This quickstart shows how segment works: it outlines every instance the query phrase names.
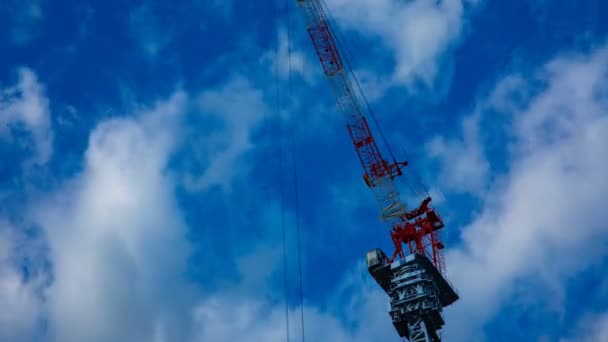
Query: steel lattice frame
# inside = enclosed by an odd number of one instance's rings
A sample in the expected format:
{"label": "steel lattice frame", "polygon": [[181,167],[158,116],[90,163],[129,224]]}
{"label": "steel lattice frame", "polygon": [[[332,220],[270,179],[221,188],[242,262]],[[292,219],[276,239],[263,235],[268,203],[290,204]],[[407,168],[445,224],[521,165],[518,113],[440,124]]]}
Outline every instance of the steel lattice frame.
{"label": "steel lattice frame", "polygon": [[408,323],[409,337],[409,342],[434,342],[429,335],[424,321],[421,317],[417,319]]}
{"label": "steel lattice frame", "polygon": [[[419,254],[431,260],[438,274],[444,274],[445,268],[441,252],[443,248],[438,231],[445,226],[438,214],[429,205],[432,198],[425,199],[418,208],[409,211],[401,201],[393,179],[402,175],[407,162],[389,162],[383,158],[365,116],[364,111],[356,94],[338,47],[320,0],[296,0],[306,22],[307,30],[324,72],[330,83],[340,111],[346,124],[347,129],[364,171],[363,178],[375,196],[381,212],[380,219],[388,225],[395,248],[392,258],[382,261],[387,265],[406,256],[403,246],[407,244],[409,255]],[[410,342],[427,341],[439,341],[436,331],[442,324],[441,312],[442,306],[437,293],[437,285],[433,283],[437,278],[418,279],[418,283],[414,285],[408,283],[414,273],[418,274],[422,271],[418,269],[406,274],[407,282],[400,272],[392,279],[376,278],[391,298],[391,314],[393,322],[406,323]],[[403,299],[417,291],[422,291],[421,297],[413,301]],[[439,321],[430,321],[424,318],[429,309]],[[410,265],[408,269],[416,266]],[[429,324],[435,325],[429,328]]]}
{"label": "steel lattice frame", "polygon": [[[433,209],[427,208],[431,198],[426,199],[423,204],[427,210],[413,210],[418,215],[412,215],[400,200],[399,195],[394,183],[394,178],[403,174],[402,168],[408,164],[404,162],[389,162],[382,157],[379,147],[374,138],[359,100],[356,95],[338,48],[319,0],[296,0],[305,18],[307,30],[325,74],[330,82],[337,101],[337,105],[344,119],[349,134],[364,171],[364,180],[373,192],[381,211],[381,219],[388,224],[392,234],[397,234],[401,238],[393,238],[396,249],[393,260],[398,256],[403,257],[401,244],[408,244],[410,253],[417,253],[430,254],[433,261],[438,262],[437,266],[443,271],[443,267],[439,262],[442,245],[436,232],[437,228],[427,217],[428,212],[432,212],[433,216],[439,218]],[[417,217],[417,222],[430,221],[425,226],[421,224],[405,227],[409,220]]]}

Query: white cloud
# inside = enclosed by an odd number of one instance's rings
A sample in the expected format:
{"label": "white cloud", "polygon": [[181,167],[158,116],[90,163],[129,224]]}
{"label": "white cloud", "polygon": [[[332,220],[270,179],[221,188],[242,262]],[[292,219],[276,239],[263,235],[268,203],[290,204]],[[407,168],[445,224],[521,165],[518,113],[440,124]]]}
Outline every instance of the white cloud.
{"label": "white cloud", "polygon": [[448,140],[440,136],[434,138],[425,145],[429,157],[438,160],[442,163],[442,171],[439,177],[442,188],[462,192],[469,192],[475,194],[481,194],[485,189],[489,172],[489,164],[485,157],[479,130],[479,113],[466,118],[462,123],[462,139]]}
{"label": "white cloud", "polygon": [[560,339],[560,342],[589,342],[608,341],[608,312],[603,314],[586,317],[582,319],[574,336]]}
{"label": "white cloud", "polygon": [[[448,311],[447,337],[458,340],[467,340],[479,334],[484,323],[492,320],[502,305],[524,300],[543,304],[546,308],[560,312],[568,298],[565,292],[567,280],[588,267],[599,257],[607,255],[604,247],[608,240],[606,225],[608,215],[600,208],[608,199],[608,162],[601,158],[608,143],[608,49],[604,48],[584,56],[565,56],[548,63],[529,83],[523,82],[524,77],[513,77],[521,81],[508,83],[518,87],[524,86],[527,96],[501,98],[498,93],[510,96],[520,90],[493,92],[491,96],[497,107],[514,109],[509,126],[505,128],[513,141],[504,142],[510,146],[508,155],[509,173],[491,184],[486,195],[482,196],[483,208],[479,216],[462,231],[463,245],[448,252],[446,258],[451,279],[459,290],[463,299]],[[533,86],[540,80],[546,87],[540,91]],[[527,297],[516,297],[524,286]],[[468,151],[464,149],[454,152],[464,154]]]}
{"label": "white cloud", "polygon": [[181,340],[187,333],[182,327],[182,302],[187,297],[188,287],[182,280],[190,247],[185,238],[185,226],[175,203],[173,181],[164,171],[170,154],[175,145],[176,132],[186,97],[179,93],[148,111],[137,114],[135,118],[111,119],[103,122],[91,133],[84,171],[57,193],[40,201],[32,210],[32,214],[45,231],[50,245],[53,270],[53,283],[46,291],[45,310],[48,314],[50,337],[58,341],[119,341],[150,340],[158,330],[169,340]]}
{"label": "white cloud", "polygon": [[51,130],[49,102],[44,93],[44,89],[38,81],[36,76],[32,70],[24,68],[19,70],[19,81],[15,86],[9,87],[0,91],[0,137],[16,142],[20,141],[14,134],[16,126],[25,129],[31,136],[32,142],[34,146],[25,146],[31,148],[34,156],[28,160],[37,164],[44,164],[51,158],[52,152],[53,135]]}
{"label": "white cloud", "polygon": [[[328,308],[323,310],[312,306],[304,306],[305,325],[305,336],[307,340],[325,342],[337,342],[392,341],[398,338],[390,322],[387,310],[387,297],[376,285],[361,280],[362,268],[358,268],[350,273],[331,294],[339,297],[341,289],[349,289],[348,294],[341,294],[351,299],[344,304],[330,297]],[[213,341],[221,342],[242,339],[253,341],[281,342],[286,340],[284,303],[272,303],[249,297],[242,297],[237,294],[226,294],[212,297],[200,303],[194,311],[196,331],[195,341]],[[290,322],[290,336],[292,340],[301,339],[300,310],[291,306],[289,310]]]}
{"label": "white cloud", "polygon": [[14,229],[6,222],[0,220],[0,305],[3,309],[0,312],[0,340],[5,341],[23,341],[32,338],[34,333],[40,310],[40,303],[39,298],[36,292],[40,285],[39,279],[35,279],[25,280],[19,264],[18,256],[16,250],[21,247],[17,245],[18,240],[14,233]]}
{"label": "white cloud", "polygon": [[[257,245],[253,253],[238,257],[237,264],[242,277],[240,283],[252,285],[253,289],[225,286],[220,292],[203,294],[195,290],[195,285],[184,278],[191,246],[186,239],[186,229],[173,193],[176,183],[165,171],[169,157],[180,142],[182,119],[186,97],[179,92],[166,101],[158,103],[154,108],[136,113],[134,117],[110,119],[100,123],[91,134],[83,171],[55,193],[39,199],[29,210],[30,216],[43,228],[50,247],[51,283],[44,291],[44,299],[34,296],[25,284],[16,280],[16,271],[0,270],[0,298],[7,307],[17,307],[10,315],[0,317],[7,328],[1,336],[23,336],[16,333],[31,331],[36,317],[42,316],[48,323],[48,341],[230,341],[244,338],[254,341],[284,341],[284,303],[278,295],[259,296],[270,287],[268,275],[282,266],[275,245]],[[306,337],[316,341],[349,341],[390,340],[395,337],[386,308],[386,295],[368,278],[363,268],[355,268],[333,293],[326,309],[305,305]],[[224,107],[229,100],[215,94],[203,102],[209,110]],[[292,306],[290,310],[292,319],[291,337],[299,336],[299,310]],[[277,225],[276,206],[262,214],[261,220],[271,225]],[[255,122],[265,115],[255,110],[249,120]],[[228,125],[236,125],[238,112],[225,112],[235,115],[234,121],[226,117]],[[273,234],[262,237],[267,243],[276,242]],[[247,130],[240,126],[235,129],[242,135]],[[364,277],[369,281],[359,282]]]}
{"label": "white cloud", "polygon": [[312,64],[301,51],[297,49],[297,45],[292,41],[294,37],[289,37],[286,27],[282,27],[278,30],[277,41],[277,49],[267,51],[261,58],[261,63],[284,81],[290,78],[290,72],[292,77],[299,76],[309,83],[313,81],[315,76],[319,74],[309,71],[317,66]]}
{"label": "white cloud", "polygon": [[249,80],[241,77],[235,77],[218,89],[203,92],[198,99],[200,111],[202,116],[217,127],[212,129],[212,133],[204,137],[200,151],[200,159],[211,162],[201,175],[193,175],[185,182],[188,189],[199,190],[214,186],[221,186],[228,189],[234,177],[240,171],[246,172],[248,166],[245,162],[237,165],[237,161],[254,147],[251,137],[252,132],[266,119],[276,113],[268,108],[264,100],[264,95],[262,91],[254,87]]}
{"label": "white cloud", "polygon": [[393,81],[408,84],[412,84],[417,81],[421,81],[428,86],[432,86],[438,74],[438,69],[441,59],[460,36],[463,30],[465,14],[465,6],[477,4],[477,0],[446,0],[442,1],[426,0],[401,1],[396,0],[327,0],[332,14],[340,24],[350,29],[373,38],[379,38],[382,43],[394,52],[396,65],[393,74]]}

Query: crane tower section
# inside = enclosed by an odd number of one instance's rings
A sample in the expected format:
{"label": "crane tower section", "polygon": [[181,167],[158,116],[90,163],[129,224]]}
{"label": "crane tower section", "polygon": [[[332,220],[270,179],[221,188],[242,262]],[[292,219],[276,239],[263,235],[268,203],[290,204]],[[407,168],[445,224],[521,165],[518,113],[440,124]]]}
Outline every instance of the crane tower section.
{"label": "crane tower section", "polygon": [[[428,341],[441,341],[438,332],[444,324],[441,313],[443,308],[458,300],[458,295],[444,277],[445,269],[441,251],[444,247],[437,232],[445,226],[437,213],[430,207],[431,197],[426,198],[416,209],[408,210],[401,201],[394,182],[395,178],[402,175],[407,162],[388,161],[383,157],[370,129],[362,106],[352,84],[351,77],[340,54],[340,50],[328,20],[321,0],[296,0],[298,6],[303,14],[307,30],[325,75],[330,82],[339,109],[346,124],[347,129],[364,171],[363,176],[366,184],[373,192],[381,211],[380,220],[388,225],[391,238],[396,248],[389,259],[379,248],[367,253],[368,270],[378,283],[389,296],[391,305],[389,314],[399,335],[408,338],[411,342]],[[408,255],[402,246],[407,246]]]}

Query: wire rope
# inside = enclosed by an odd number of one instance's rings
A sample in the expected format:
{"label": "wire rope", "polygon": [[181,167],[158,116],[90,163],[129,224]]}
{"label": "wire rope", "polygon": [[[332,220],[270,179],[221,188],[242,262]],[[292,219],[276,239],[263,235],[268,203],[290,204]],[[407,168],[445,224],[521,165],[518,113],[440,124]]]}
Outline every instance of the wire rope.
{"label": "wire rope", "polygon": [[[281,142],[279,150],[279,186],[280,190],[281,212],[282,244],[283,260],[283,288],[285,305],[284,303],[285,326],[286,342],[290,342],[290,328],[289,305],[289,293],[288,270],[288,254],[285,215],[285,195],[283,171],[284,171],[284,166],[283,143],[281,138]],[[276,114],[279,118],[281,115],[280,77],[280,66],[278,57],[280,53],[280,44],[277,43],[276,51],[277,59],[275,67]],[[276,19],[280,18],[280,9],[277,5],[276,12]]]}
{"label": "wire rope", "polygon": [[[292,130],[291,131],[291,150],[293,161],[293,173],[295,201],[295,211],[297,243],[298,265],[299,293],[299,298],[301,326],[301,331],[302,341],[305,342],[305,328],[303,292],[302,261],[301,233],[300,224],[299,189],[297,167],[297,158],[295,136],[296,125],[295,124],[295,119],[292,112],[291,117]],[[287,39],[288,63],[289,98],[293,100],[293,87],[291,55],[291,8],[290,4],[291,0],[286,0],[287,16]]]}

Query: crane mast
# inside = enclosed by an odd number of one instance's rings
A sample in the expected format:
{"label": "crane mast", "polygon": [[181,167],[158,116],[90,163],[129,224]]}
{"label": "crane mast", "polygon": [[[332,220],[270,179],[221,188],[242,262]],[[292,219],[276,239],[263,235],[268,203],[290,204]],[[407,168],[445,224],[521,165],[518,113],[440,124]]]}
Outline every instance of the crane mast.
{"label": "crane mast", "polygon": [[[399,335],[408,338],[411,342],[428,341],[441,341],[438,332],[444,324],[441,313],[443,307],[450,305],[458,299],[458,295],[444,277],[445,269],[441,251],[444,247],[437,232],[445,226],[437,213],[429,206],[431,198],[427,198],[415,209],[409,211],[400,199],[394,180],[403,174],[403,168],[407,166],[407,162],[387,161],[382,155],[373,135],[358,97],[354,91],[350,75],[346,68],[321,0],[295,0],[303,15],[307,30],[325,75],[330,82],[339,109],[345,122],[349,134],[364,171],[363,177],[368,187],[372,190],[381,211],[380,220],[387,224],[395,249],[391,258],[387,257],[381,249],[374,249],[367,253],[367,263],[369,272],[390,297],[391,305],[389,314]],[[403,248],[405,244],[408,248],[408,255]]]}

